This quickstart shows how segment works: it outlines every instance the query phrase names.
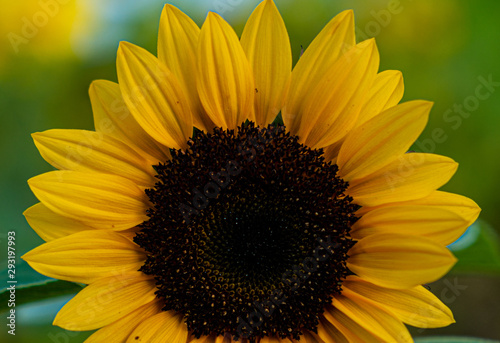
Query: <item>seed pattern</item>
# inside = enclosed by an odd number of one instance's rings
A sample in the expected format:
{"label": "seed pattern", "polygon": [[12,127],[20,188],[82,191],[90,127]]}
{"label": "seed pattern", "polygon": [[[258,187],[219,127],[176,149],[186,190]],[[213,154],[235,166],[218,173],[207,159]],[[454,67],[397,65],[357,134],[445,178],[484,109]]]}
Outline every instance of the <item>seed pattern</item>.
{"label": "seed pattern", "polygon": [[147,251],[147,259],[141,271],[155,277],[157,284],[157,296],[164,301],[164,310],[174,310],[184,315],[186,323],[194,336],[230,334],[234,339],[247,338],[251,342],[265,336],[300,339],[302,329],[316,331],[319,316],[334,294],[341,292],[341,280],[350,273],[346,266],[347,252],[354,243],[349,236],[350,227],[357,219],[353,213],[359,208],[344,192],[348,184],[337,176],[338,166],[324,161],[322,150],[311,149],[299,143],[298,138],[287,133],[283,125],[257,127],[250,121],[234,130],[214,129],[213,133],[200,132],[188,143],[189,147],[186,151],[172,150],[172,159],[155,167],[158,181],[153,188],[146,191],[153,206],[148,212],[149,220],[140,225],[141,230],[133,240]]}

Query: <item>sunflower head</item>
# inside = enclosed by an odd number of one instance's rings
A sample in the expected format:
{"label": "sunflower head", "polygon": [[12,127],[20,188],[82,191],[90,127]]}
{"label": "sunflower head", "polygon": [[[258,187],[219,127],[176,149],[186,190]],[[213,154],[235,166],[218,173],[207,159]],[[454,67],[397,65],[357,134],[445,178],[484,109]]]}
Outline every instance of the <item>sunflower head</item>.
{"label": "sunflower head", "polygon": [[175,7],[166,5],[162,14],[157,57],[130,43],[120,43],[117,60],[118,82],[94,81],[90,90],[96,131],[52,130],[32,135],[42,156],[58,170],[31,178],[28,183],[40,202],[25,212],[29,223],[46,242],[23,257],[36,270],[50,277],[88,284],[58,312],[55,324],[67,329],[97,330],[87,341],[198,343],[259,342],[406,342],[412,340],[404,324],[420,327],[446,326],[454,321],[450,310],[421,285],[442,277],[456,261],[445,246],[457,239],[479,214],[479,207],[468,198],[436,190],[452,177],[458,164],[446,157],[430,154],[407,152],[426,125],[432,103],[420,100],[399,104],[403,94],[402,75],[396,71],[379,71],[379,54],[374,40],[355,43],[353,13],[347,10],[333,18],[311,43],[292,70],[292,54],[286,29],[273,0],[264,0],[252,13],[240,38],[222,17],[210,12],[201,28]]}

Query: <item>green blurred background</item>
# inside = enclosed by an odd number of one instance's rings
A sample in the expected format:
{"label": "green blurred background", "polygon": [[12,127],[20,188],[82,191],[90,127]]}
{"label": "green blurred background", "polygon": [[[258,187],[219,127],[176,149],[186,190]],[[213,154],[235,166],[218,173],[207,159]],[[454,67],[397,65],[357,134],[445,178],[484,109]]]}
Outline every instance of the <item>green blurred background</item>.
{"label": "green blurred background", "polygon": [[[411,331],[415,336],[436,335],[460,335],[500,339],[500,259],[497,234],[500,227],[499,193],[500,153],[500,95],[500,26],[499,22],[500,2],[491,0],[373,0],[369,1],[353,0],[275,0],[289,31],[295,61],[325,24],[340,11],[351,8],[355,11],[358,41],[375,36],[381,55],[381,69],[401,69],[405,78],[405,100],[424,99],[435,101],[429,125],[415,146],[414,150],[448,155],[460,163],[457,174],[443,189],[471,197],[482,207],[481,221],[472,232],[465,247],[456,246],[457,255],[464,258],[447,277],[431,285],[432,291],[444,301],[454,312],[457,323],[443,329]],[[16,245],[18,257],[43,242],[29,227],[21,213],[37,201],[27,186],[26,179],[52,169],[39,155],[29,135],[33,132],[56,128],[93,129],[92,114],[87,92],[92,79],[107,79],[116,81],[115,58],[119,41],[126,40],[142,46],[155,53],[159,18],[164,2],[155,0],[141,1],[120,1],[26,0],[17,2],[1,0],[0,23],[0,150],[2,165],[0,172],[0,198],[1,251],[6,251],[6,231],[16,231]],[[89,334],[68,332],[50,325],[57,311],[69,297],[17,307],[17,336],[8,336],[6,326],[2,324],[0,336],[10,342],[82,342]],[[245,21],[259,0],[179,0],[170,2],[189,14],[200,26],[209,10],[221,13],[240,35]],[[43,279],[18,259],[18,282]],[[5,269],[5,257],[1,257],[0,271]],[[0,289],[7,285],[3,280]]]}

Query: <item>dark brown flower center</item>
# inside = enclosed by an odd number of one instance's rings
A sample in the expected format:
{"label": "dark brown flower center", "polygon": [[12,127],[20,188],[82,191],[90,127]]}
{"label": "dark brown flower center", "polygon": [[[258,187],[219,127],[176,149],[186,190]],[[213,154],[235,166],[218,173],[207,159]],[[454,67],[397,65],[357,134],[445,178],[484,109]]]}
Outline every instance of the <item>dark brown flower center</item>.
{"label": "dark brown flower center", "polygon": [[156,166],[158,181],[154,188],[146,191],[153,205],[148,212],[150,219],[142,224],[135,241],[148,252],[148,258],[141,270],[147,274],[155,276],[158,288],[156,295],[164,301],[164,310],[173,310],[183,314],[189,329],[196,336],[228,333],[235,337],[246,337],[252,341],[259,337],[275,336],[299,339],[302,329],[316,331],[319,316],[334,294],[341,292],[341,281],[349,272],[346,266],[347,252],[354,243],[349,236],[350,227],[357,220],[353,213],[358,208],[344,192],[348,184],[337,176],[337,166],[324,161],[322,151],[308,148],[298,142],[298,138],[287,133],[283,125],[260,128],[249,122],[236,130],[215,129],[211,134],[201,132],[189,142],[188,151],[172,151],[172,160]]}

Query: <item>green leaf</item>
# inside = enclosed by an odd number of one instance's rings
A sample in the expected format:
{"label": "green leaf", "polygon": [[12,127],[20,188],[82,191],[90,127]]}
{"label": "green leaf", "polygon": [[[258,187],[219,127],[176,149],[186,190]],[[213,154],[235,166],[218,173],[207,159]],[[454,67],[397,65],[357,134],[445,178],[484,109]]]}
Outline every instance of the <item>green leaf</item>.
{"label": "green leaf", "polygon": [[497,343],[500,341],[478,338],[471,337],[449,336],[440,336],[438,337],[427,337],[415,338],[415,343]]}
{"label": "green leaf", "polygon": [[483,221],[476,221],[458,241],[448,247],[458,259],[457,263],[454,267],[451,272],[458,273],[474,273],[493,274],[500,275],[500,239],[497,234],[488,224]]}
{"label": "green leaf", "polygon": [[[22,285],[11,284],[15,286],[15,305],[16,307],[23,304],[34,302],[76,293],[82,289],[81,285],[75,283],[64,281],[49,279],[49,280]],[[12,291],[7,288],[0,293],[0,313],[9,310],[9,299]]]}

